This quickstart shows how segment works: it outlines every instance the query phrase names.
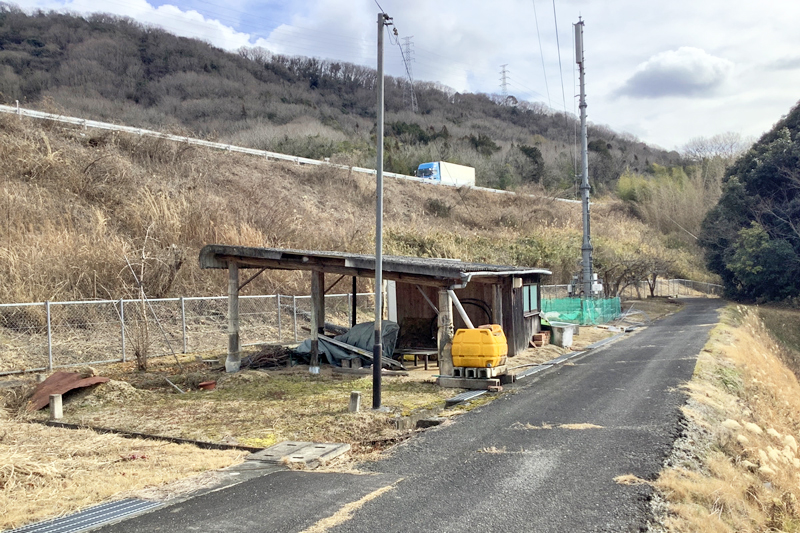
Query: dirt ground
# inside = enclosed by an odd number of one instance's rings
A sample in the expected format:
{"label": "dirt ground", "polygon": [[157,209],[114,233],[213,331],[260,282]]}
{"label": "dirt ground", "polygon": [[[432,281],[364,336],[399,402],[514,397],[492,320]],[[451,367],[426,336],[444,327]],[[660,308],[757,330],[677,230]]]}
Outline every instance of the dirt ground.
{"label": "dirt ground", "polygon": [[[110,382],[64,395],[64,422],[83,426],[254,447],[266,447],[285,440],[351,443],[352,453],[337,466],[348,468],[353,461],[376,459],[383,450],[411,435],[416,430],[398,429],[398,420],[418,412],[437,410],[462,389],[443,389],[434,383],[439,371],[433,361],[426,372],[422,362],[405,361],[409,376],[384,376],[381,401],[387,412],[372,411],[372,375],[342,374],[325,365],[319,375],[309,374],[307,366],[245,370],[233,375],[220,372],[216,353],[184,356],[152,359],[147,372],[136,371],[133,362],[78,370],[108,377]],[[46,427],[35,423],[49,419],[48,408],[32,414],[24,410],[25,400],[36,385],[34,376],[7,379],[0,391],[6,409],[0,412],[0,529],[73,511],[92,504],[144,490],[149,491],[187,477],[201,484],[202,478],[193,478],[204,472],[241,462],[244,451],[209,451],[190,446],[96,434],[88,430],[72,430]],[[529,349],[508,361],[509,371],[517,372],[567,353],[568,349],[551,345]],[[680,304],[664,299],[629,302],[625,308],[640,311],[630,319],[648,321],[677,310]],[[579,350],[619,332],[617,327],[584,326],[573,339],[572,350]],[[362,409],[358,414],[347,411],[351,391],[361,391]],[[59,504],[40,505],[56,487],[64,496]],[[199,383],[215,381],[215,390],[201,390]],[[447,411],[450,416],[474,407],[467,405]],[[104,479],[103,488],[93,486],[98,475]],[[196,486],[194,481],[183,481],[183,486]],[[490,402],[494,394],[479,400]],[[158,493],[168,497],[169,488]],[[180,393],[166,379],[185,392]]]}

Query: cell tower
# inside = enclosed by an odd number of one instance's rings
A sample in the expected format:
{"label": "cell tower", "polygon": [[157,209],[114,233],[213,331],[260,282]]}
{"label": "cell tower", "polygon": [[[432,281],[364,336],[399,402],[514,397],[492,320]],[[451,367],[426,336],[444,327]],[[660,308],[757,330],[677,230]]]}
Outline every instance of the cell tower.
{"label": "cell tower", "polygon": [[503,96],[503,102],[504,106],[508,98],[508,72],[507,68],[508,64],[503,64],[505,65],[501,65],[501,79],[500,77],[501,85],[500,83],[502,98]]}
{"label": "cell tower", "polygon": [[412,40],[413,36],[409,36],[407,37],[403,37],[403,44],[401,51],[407,73],[409,84],[409,86],[403,85],[403,101],[406,102],[406,93],[410,94],[410,100],[412,112],[417,113],[418,107],[416,97],[413,86],[413,73],[412,64],[415,60]]}

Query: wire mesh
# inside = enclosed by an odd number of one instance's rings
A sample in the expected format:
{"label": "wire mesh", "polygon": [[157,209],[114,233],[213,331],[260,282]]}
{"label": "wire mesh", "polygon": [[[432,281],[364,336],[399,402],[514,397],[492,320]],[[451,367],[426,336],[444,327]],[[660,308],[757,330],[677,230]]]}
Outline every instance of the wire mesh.
{"label": "wire mesh", "polygon": [[33,303],[29,304],[0,304],[0,368],[0,372],[11,372],[46,368],[48,364],[48,341],[47,312],[45,303]]}
{"label": "wire mesh", "polygon": [[120,320],[119,302],[110,301],[55,302],[49,304],[50,316],[50,331],[52,362],[53,368],[105,362],[118,361],[121,357],[122,336]]}
{"label": "wire mesh", "polygon": [[225,349],[227,345],[227,331],[228,301],[227,297],[209,297],[205,298],[193,297],[186,297],[183,302],[185,321],[185,351],[189,353],[200,351],[209,351],[219,349]]}
{"label": "wire mesh", "polygon": [[[177,353],[226,350],[228,340],[228,298],[222,296],[142,300],[0,304],[0,374],[112,361],[133,360],[144,346],[151,357]],[[240,297],[240,332],[243,344],[300,342],[311,334],[311,296],[262,295]],[[658,280],[655,290],[656,296],[722,296],[722,285],[679,279]],[[352,323],[352,294],[334,294],[325,296],[326,322],[344,327]],[[583,309],[580,319],[590,323],[600,323],[619,313],[619,298],[593,300],[593,307]],[[568,299],[566,285],[541,286],[543,312],[554,310],[555,302],[569,300],[572,311],[579,299]],[[372,293],[359,293],[356,298],[356,324],[374,320],[374,297]],[[649,295],[648,285],[644,282],[637,287],[629,287],[627,295]]]}

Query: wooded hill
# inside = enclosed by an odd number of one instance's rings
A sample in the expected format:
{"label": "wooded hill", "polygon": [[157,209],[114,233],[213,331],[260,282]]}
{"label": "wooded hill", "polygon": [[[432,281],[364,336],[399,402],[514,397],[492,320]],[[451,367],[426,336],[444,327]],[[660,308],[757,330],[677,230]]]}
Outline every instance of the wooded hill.
{"label": "wooded hill", "polygon": [[[31,122],[8,116],[0,121],[0,170],[5,181],[0,201],[7,209],[2,251],[0,301],[38,301],[58,298],[117,297],[131,288],[124,259],[144,264],[150,296],[214,294],[222,287],[212,274],[198,272],[195,256],[201,245],[212,242],[372,253],[374,183],[330,168],[299,168],[160,141]],[[367,67],[308,58],[279,56],[255,48],[233,54],[124,19],[100,15],[85,18],[55,13],[30,15],[0,3],[0,98],[5,102],[87,118],[164,131],[352,165],[375,167],[375,71]],[[421,161],[446,160],[475,167],[479,185],[536,193],[541,199],[495,195],[408,183],[387,185],[386,253],[544,267],[554,271],[551,283],[567,283],[576,269],[580,248],[580,211],[573,206],[546,197],[574,195],[576,120],[541,106],[524,102],[512,106],[491,95],[457,93],[433,82],[414,84],[420,111],[412,113],[406,80],[386,79],[386,170],[410,174]],[[592,209],[596,267],[610,293],[653,274],[716,281],[705,270],[696,240],[704,216],[719,198],[724,168],[733,161],[733,152],[723,156],[702,143],[688,158],[649,147],[633,138],[596,125],[589,130],[590,177],[594,191],[607,196]],[[254,291],[304,291],[305,281],[276,275],[248,286]]]}
{"label": "wooded hill", "polygon": [[[243,49],[237,55],[125,19],[104,15],[82,17],[53,13],[26,14],[7,4],[0,4],[0,101],[94,119],[209,138],[250,147],[374,168],[375,94],[376,71],[368,67],[313,58],[274,55],[264,49]],[[575,196],[577,122],[575,117],[527,102],[507,106],[497,95],[461,94],[437,83],[416,82],[414,88],[420,110],[411,112],[410,86],[406,79],[386,78],[386,170],[410,175],[421,162],[444,160],[476,167],[478,185],[508,189],[535,183],[563,196]],[[589,128],[590,175],[596,193],[611,189],[623,171],[648,172],[654,164],[669,166],[682,163],[679,154],[649,147],[628,134],[618,134],[605,127],[593,126]]]}

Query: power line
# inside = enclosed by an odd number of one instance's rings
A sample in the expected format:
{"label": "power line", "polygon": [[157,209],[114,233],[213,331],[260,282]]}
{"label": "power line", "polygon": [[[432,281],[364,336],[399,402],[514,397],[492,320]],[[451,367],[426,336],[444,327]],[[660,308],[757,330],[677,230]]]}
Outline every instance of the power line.
{"label": "power line", "polygon": [[536,26],[537,35],[540,51],[541,62],[542,62],[543,73],[546,89],[548,102],[548,106],[552,108],[552,105],[550,97],[548,81],[547,80],[543,50],[541,39],[541,34],[539,29],[537,12],[536,11],[535,0],[532,0]]}
{"label": "power line", "polygon": [[562,64],[560,50],[560,46],[558,28],[556,10],[555,0],[552,0],[554,16],[554,21],[556,33],[558,55],[560,76],[561,80],[562,96],[563,105],[565,113],[565,120],[566,118],[566,103],[564,85]]}

